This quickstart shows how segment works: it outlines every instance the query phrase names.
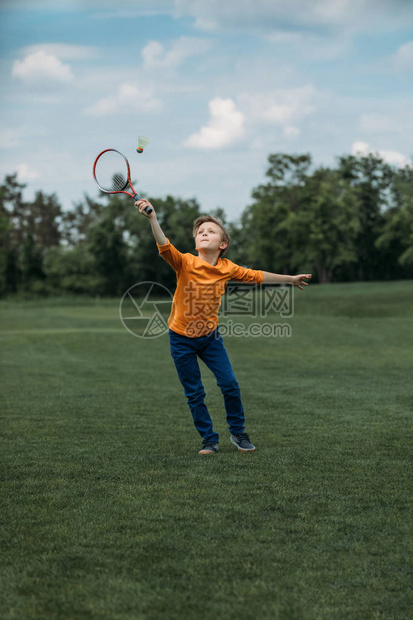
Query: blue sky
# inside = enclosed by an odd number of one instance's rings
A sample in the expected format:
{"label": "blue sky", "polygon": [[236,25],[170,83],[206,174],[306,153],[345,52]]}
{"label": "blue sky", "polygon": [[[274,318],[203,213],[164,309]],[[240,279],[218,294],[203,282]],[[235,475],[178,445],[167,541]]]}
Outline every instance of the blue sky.
{"label": "blue sky", "polygon": [[[36,189],[56,193],[66,209],[87,194],[97,196],[91,172],[95,155],[111,146],[127,154],[139,190],[155,197],[170,194],[184,198],[198,198],[203,212],[221,206],[234,221],[251,201],[251,189],[264,181],[269,153],[312,153],[314,165],[335,165],[335,158],[343,154],[377,152],[395,166],[409,165],[413,155],[413,2],[406,0],[153,0],[5,0],[0,4],[1,56],[0,175],[18,171],[20,181],[27,183],[26,197],[30,198]],[[141,156],[136,153],[137,138],[142,133],[152,140]]]}

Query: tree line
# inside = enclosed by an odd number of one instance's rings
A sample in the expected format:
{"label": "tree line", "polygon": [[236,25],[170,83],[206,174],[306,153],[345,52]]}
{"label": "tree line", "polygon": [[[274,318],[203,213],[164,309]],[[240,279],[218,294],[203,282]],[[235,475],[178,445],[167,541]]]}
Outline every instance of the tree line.
{"label": "tree line", "polygon": [[[412,276],[413,258],[413,165],[395,169],[376,154],[356,157],[349,155],[338,158],[335,167],[319,167],[313,170],[311,154],[295,155],[276,153],[268,156],[267,182],[253,189],[252,200],[236,222],[228,222],[224,211],[221,207],[208,212],[224,220],[232,239],[227,257],[239,264],[280,273],[313,272],[313,280],[320,283],[404,279]],[[0,188],[0,295],[20,294],[37,295],[72,294],[119,296],[135,283],[142,281],[156,281],[173,290],[176,275],[158,255],[149,225],[131,205],[131,199],[123,195],[90,197],[86,195],[68,211],[63,210],[56,195],[38,191],[32,201],[25,200],[23,194],[25,187],[14,174],[6,176]],[[147,197],[155,206],[160,223],[166,234],[181,252],[193,252],[192,223],[202,212],[196,199],[186,200],[169,196],[164,198]]]}

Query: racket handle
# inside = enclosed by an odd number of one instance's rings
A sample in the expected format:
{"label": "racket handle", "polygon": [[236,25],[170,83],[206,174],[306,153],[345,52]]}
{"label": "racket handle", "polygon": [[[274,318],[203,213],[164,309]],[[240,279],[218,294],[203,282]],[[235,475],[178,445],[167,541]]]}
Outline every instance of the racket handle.
{"label": "racket handle", "polygon": [[[152,211],[152,208],[148,206],[145,208],[145,212],[149,215]],[[135,194],[134,196],[134,200],[137,201],[141,200],[142,199],[140,195],[139,194]]]}

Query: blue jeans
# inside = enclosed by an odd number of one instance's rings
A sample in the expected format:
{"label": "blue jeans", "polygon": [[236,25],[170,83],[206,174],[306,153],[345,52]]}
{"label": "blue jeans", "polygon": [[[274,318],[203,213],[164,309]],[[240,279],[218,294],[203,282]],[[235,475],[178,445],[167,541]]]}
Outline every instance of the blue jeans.
{"label": "blue jeans", "polygon": [[191,338],[169,330],[170,346],[171,354],[175,364],[179,378],[184,388],[195,426],[202,438],[206,441],[219,441],[219,435],[214,431],[211,418],[204,401],[205,393],[197,358],[198,356],[214,374],[218,385],[223,394],[226,412],[226,417],[230,433],[237,434],[244,432],[245,417],[241,400],[240,389],[223,342],[222,337],[217,329],[205,336]]}

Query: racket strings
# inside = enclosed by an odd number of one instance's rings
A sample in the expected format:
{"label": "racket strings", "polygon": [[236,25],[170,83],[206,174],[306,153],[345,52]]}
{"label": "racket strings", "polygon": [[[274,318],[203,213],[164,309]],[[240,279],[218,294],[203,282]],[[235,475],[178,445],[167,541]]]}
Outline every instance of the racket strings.
{"label": "racket strings", "polygon": [[128,186],[128,171],[126,162],[122,154],[116,151],[112,150],[103,153],[98,159],[95,166],[95,177],[98,184],[103,191],[110,192],[122,191]]}

